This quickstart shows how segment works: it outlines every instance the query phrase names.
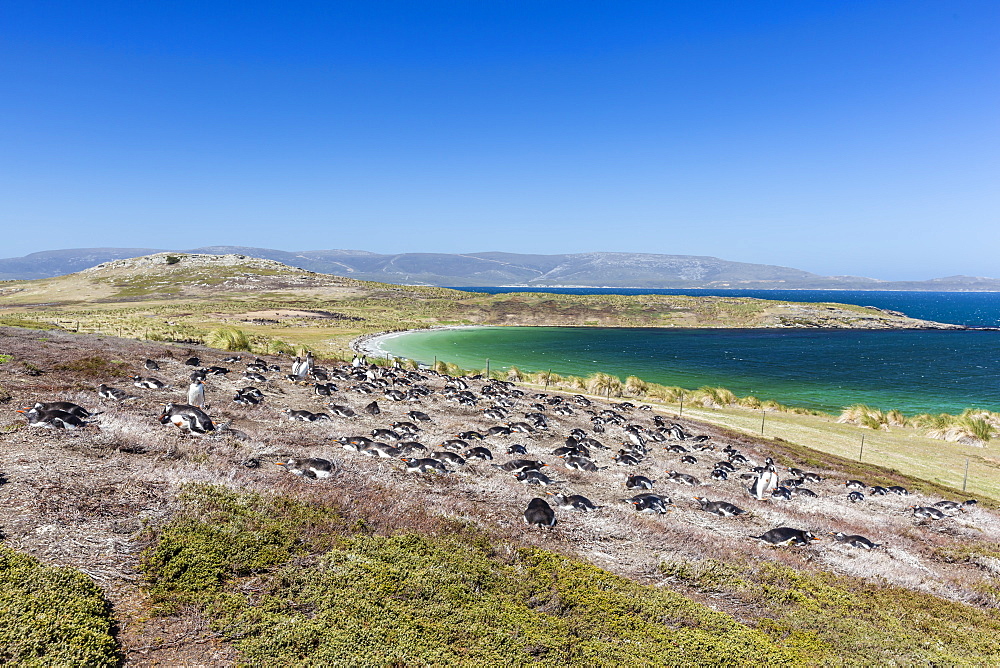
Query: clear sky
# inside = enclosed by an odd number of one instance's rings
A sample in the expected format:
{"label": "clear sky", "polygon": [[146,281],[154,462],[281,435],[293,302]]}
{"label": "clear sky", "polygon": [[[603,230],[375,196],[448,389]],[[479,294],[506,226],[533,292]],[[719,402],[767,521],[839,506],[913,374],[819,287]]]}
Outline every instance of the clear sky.
{"label": "clear sky", "polygon": [[52,249],[95,246],[185,248],[207,245],[248,245],[293,250],[344,248],[376,251],[645,252],[700,255],[888,279],[918,279],[960,274],[1000,277],[1000,1],[682,1],[418,0],[337,2],[5,0],[0,5],[0,223],[4,230],[1,258]]}

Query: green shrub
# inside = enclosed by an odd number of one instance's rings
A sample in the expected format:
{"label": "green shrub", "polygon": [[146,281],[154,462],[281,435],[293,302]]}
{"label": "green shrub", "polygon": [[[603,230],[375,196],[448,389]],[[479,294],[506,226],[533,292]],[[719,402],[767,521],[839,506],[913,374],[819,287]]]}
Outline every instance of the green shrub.
{"label": "green shrub", "polygon": [[388,536],[353,533],[335,510],[281,498],[238,493],[199,485],[186,491],[184,511],[158,534],[143,558],[143,569],[156,599],[163,604],[196,603],[250,665],[384,665],[555,666],[722,665],[803,660],[764,634],[679,594],[641,585],[576,560],[542,550],[498,547],[474,530],[454,523],[430,535],[405,534]]}
{"label": "green shrub", "polygon": [[86,575],[71,569],[44,566],[35,559],[0,545],[0,663],[33,666],[118,666],[122,658],[112,633],[113,627],[109,606],[101,591]]}
{"label": "green shrub", "polygon": [[664,564],[661,569],[665,574],[714,595],[732,596],[758,609],[760,629],[773,638],[799,648],[810,657],[809,663],[843,665],[995,665],[1000,661],[1000,621],[993,612],[940,598],[930,594],[832,573],[799,571],[770,561],[728,565],[711,559],[693,564]]}

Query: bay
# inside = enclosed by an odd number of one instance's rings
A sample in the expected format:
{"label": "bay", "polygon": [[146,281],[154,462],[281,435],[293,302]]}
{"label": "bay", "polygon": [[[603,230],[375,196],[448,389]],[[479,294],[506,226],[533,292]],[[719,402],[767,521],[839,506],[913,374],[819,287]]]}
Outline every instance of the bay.
{"label": "bay", "polygon": [[[482,369],[489,357],[492,369],[510,368],[586,376],[599,371],[625,378],[633,374],[647,381],[693,389],[703,386],[724,386],[740,396],[752,395],[796,406],[834,412],[850,404],[863,403],[886,410],[897,409],[907,414],[948,412],[957,413],[969,407],[1000,411],[1000,330],[857,330],[486,327],[420,331],[383,338],[377,343],[382,351],[428,363],[436,357],[464,368]],[[1000,326],[1000,293],[930,293],[850,291],[741,291],[549,289],[536,291],[584,294],[682,294],[736,296],[850,303],[900,311],[910,316],[977,327]],[[493,289],[489,292],[516,292],[523,288]]]}

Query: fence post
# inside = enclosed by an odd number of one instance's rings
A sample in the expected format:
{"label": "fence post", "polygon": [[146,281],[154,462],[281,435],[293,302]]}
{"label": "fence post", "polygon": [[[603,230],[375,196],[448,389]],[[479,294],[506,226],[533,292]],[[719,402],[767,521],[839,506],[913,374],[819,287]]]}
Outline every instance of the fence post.
{"label": "fence post", "polygon": [[862,434],[861,444],[860,448],[859,457],[859,462],[863,461],[862,460],[864,447],[865,435],[866,434]]}
{"label": "fence post", "polygon": [[969,466],[969,459],[967,456],[966,461],[965,472],[963,482],[963,486],[962,490],[964,494],[966,492],[968,476]]}

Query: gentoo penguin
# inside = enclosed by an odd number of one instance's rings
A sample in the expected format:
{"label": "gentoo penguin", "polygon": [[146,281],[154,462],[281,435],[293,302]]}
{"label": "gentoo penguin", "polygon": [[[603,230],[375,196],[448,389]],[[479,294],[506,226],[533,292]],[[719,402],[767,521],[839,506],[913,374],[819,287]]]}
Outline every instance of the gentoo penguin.
{"label": "gentoo penguin", "polygon": [[638,475],[632,475],[627,477],[624,488],[633,490],[638,489],[652,489],[654,481],[644,476]]}
{"label": "gentoo penguin", "polygon": [[763,500],[771,492],[777,488],[778,484],[778,476],[773,464],[767,463],[764,468],[752,485],[748,488],[751,495],[758,500]]}
{"label": "gentoo penguin", "polygon": [[478,446],[469,449],[464,452],[463,455],[467,460],[472,459],[477,459],[487,461],[491,461],[493,458],[491,451],[485,447]]}
{"label": "gentoo penguin", "polygon": [[442,473],[451,473],[442,462],[432,458],[412,458],[404,457],[400,459],[405,464],[407,472],[414,472],[425,473],[429,472]]}
{"label": "gentoo penguin", "polygon": [[888,494],[888,489],[884,487],[880,486],[873,486],[870,491],[871,494],[874,495],[884,496]]}
{"label": "gentoo penguin", "polygon": [[714,480],[723,481],[727,480],[729,475],[726,470],[720,469],[714,469],[712,472],[710,477]]}
{"label": "gentoo penguin", "polygon": [[460,439],[448,439],[439,444],[439,446],[446,450],[457,452],[466,449],[470,447],[469,443]]}
{"label": "gentoo penguin", "polygon": [[537,470],[524,470],[515,475],[518,481],[525,484],[547,486],[553,484],[554,481],[544,474]]}
{"label": "gentoo penguin", "polygon": [[331,402],[326,405],[328,405],[332,414],[337,417],[344,418],[348,418],[356,416],[356,413],[349,406],[336,404],[336,403]]}
{"label": "gentoo penguin", "polygon": [[528,470],[539,470],[547,465],[540,461],[524,459],[515,459],[503,464],[493,464],[492,466],[509,473],[519,473]]}
{"label": "gentoo penguin", "polygon": [[909,493],[907,489],[901,486],[891,486],[887,488],[890,493],[902,496],[907,496]]}
{"label": "gentoo penguin", "polygon": [[362,453],[369,456],[384,458],[388,459],[400,457],[402,453],[400,448],[389,445],[385,443],[376,442],[366,448]]}
{"label": "gentoo penguin", "polygon": [[593,461],[586,457],[582,456],[564,456],[563,458],[566,468],[576,470],[591,472],[595,472],[601,469]]}
{"label": "gentoo penguin", "polygon": [[423,456],[426,452],[427,448],[418,442],[412,441],[406,441],[404,442],[400,442],[397,446],[400,452],[400,457],[416,457]]}
{"label": "gentoo penguin", "polygon": [[771,492],[771,497],[777,499],[791,500],[792,496],[792,490],[783,486],[779,486]]}
{"label": "gentoo penguin", "polygon": [[28,421],[28,426],[35,427],[53,429],[66,429],[71,430],[80,428],[86,424],[81,418],[69,412],[55,409],[49,410],[41,410],[34,407],[30,409],[20,409],[16,412],[24,414]]}
{"label": "gentoo penguin", "polygon": [[474,430],[470,430],[459,433],[455,437],[465,440],[477,440],[481,441],[485,438],[483,434]]}
{"label": "gentoo penguin", "polygon": [[555,513],[545,500],[537,497],[531,500],[523,514],[525,523],[529,525],[534,525],[546,527],[553,527],[556,523]]}
{"label": "gentoo penguin", "polygon": [[804,546],[820,539],[808,531],[786,527],[778,527],[762,534],[761,536],[750,536],[773,545],[781,545]]}
{"label": "gentoo penguin", "polygon": [[948,511],[952,512],[962,510],[964,505],[957,502],[947,500],[943,500],[933,504],[933,506],[938,508],[944,511]]}
{"label": "gentoo penguin", "polygon": [[412,410],[407,413],[407,416],[411,419],[420,422],[433,422],[430,416],[423,412],[415,410]]}
{"label": "gentoo penguin", "polygon": [[260,404],[264,398],[263,394],[257,387],[249,387],[238,390],[232,401],[238,404],[250,406]]}
{"label": "gentoo penguin", "polygon": [[202,410],[194,406],[183,404],[167,403],[164,408],[159,418],[161,424],[171,423],[182,430],[186,430],[192,434],[201,435],[215,430],[215,426],[209,416]]}
{"label": "gentoo penguin", "polygon": [[151,370],[155,371],[160,369],[158,363],[151,359],[145,359],[144,366],[147,370]]}
{"label": "gentoo penguin", "polygon": [[746,513],[746,511],[730,503],[723,501],[711,501],[706,498],[700,497],[693,497],[700,505],[701,509],[707,512],[715,514],[721,517],[735,517]]}
{"label": "gentoo penguin", "polygon": [[435,452],[429,455],[430,458],[433,458],[443,462],[457,466],[461,466],[466,463],[465,459],[456,453],[447,451],[438,451],[440,452]]}
{"label": "gentoo penguin", "polygon": [[809,498],[816,498],[818,495],[813,491],[807,488],[803,487],[796,487],[791,490],[792,496],[797,496]]}
{"label": "gentoo penguin", "polygon": [[856,548],[868,550],[874,549],[880,546],[865,537],[858,535],[847,535],[842,532],[831,532],[831,534],[838,542],[846,544]]}
{"label": "gentoo penguin", "polygon": [[633,466],[638,465],[640,460],[636,457],[621,450],[620,450],[618,454],[613,457],[613,459],[618,465],[627,466]]}
{"label": "gentoo penguin", "polygon": [[142,389],[163,389],[167,387],[167,384],[160,380],[152,377],[148,377],[132,376],[133,385]]}
{"label": "gentoo penguin", "polygon": [[929,519],[934,519],[936,520],[945,518],[947,516],[940,509],[932,507],[925,507],[911,506],[910,509],[916,517],[921,517]]}
{"label": "gentoo penguin", "polygon": [[43,412],[50,411],[62,411],[79,418],[84,419],[92,416],[91,412],[75,403],[62,401],[55,402],[36,402],[30,409]]}
{"label": "gentoo penguin", "polygon": [[103,399],[107,399],[117,401],[124,401],[131,398],[135,398],[124,391],[120,389],[108,386],[105,384],[100,384],[97,389],[98,396]]}
{"label": "gentoo penguin", "polygon": [[546,492],[553,495],[553,499],[560,509],[569,510],[574,510],[588,512],[600,508],[591,501],[582,495],[567,495],[564,493],[558,493]]}
{"label": "gentoo penguin", "polygon": [[317,458],[293,458],[283,462],[275,462],[276,465],[285,467],[285,470],[299,476],[317,479],[323,479],[331,477],[334,469],[333,465],[329,460]]}
{"label": "gentoo penguin", "polygon": [[187,400],[188,404],[199,408],[204,409],[206,401],[205,398],[205,389],[204,382],[199,379],[191,383],[187,392]]}
{"label": "gentoo penguin", "polygon": [[671,470],[667,471],[668,479],[672,482],[679,484],[691,486],[697,486],[702,483],[694,476]]}
{"label": "gentoo penguin", "polygon": [[522,455],[526,455],[527,451],[524,445],[520,444],[515,444],[508,447],[506,454],[511,455],[518,454]]}
{"label": "gentoo penguin", "polygon": [[329,415],[322,413],[315,413],[305,410],[301,410],[283,409],[281,412],[285,414],[290,420],[296,421],[313,422],[319,420],[330,420]]}
{"label": "gentoo penguin", "polygon": [[864,482],[857,480],[851,480],[846,481],[845,485],[847,489],[856,490],[864,490],[868,487]]}
{"label": "gentoo penguin", "polygon": [[853,503],[863,502],[865,498],[863,493],[859,491],[855,490],[850,492],[847,496],[848,500]]}
{"label": "gentoo penguin", "polygon": [[380,408],[377,403],[377,401],[373,401],[364,407],[365,412],[371,415],[379,415],[381,412]]}
{"label": "gentoo penguin", "polygon": [[185,365],[198,367],[202,365],[199,357],[194,356],[187,359],[184,363]]}
{"label": "gentoo penguin", "polygon": [[664,514],[670,511],[668,506],[672,504],[670,498],[655,494],[648,493],[634,496],[628,499],[623,499],[623,502],[632,504],[637,512],[648,514]]}
{"label": "gentoo penguin", "polygon": [[697,458],[692,455],[686,455],[681,458],[681,462],[692,465],[697,464]]}

